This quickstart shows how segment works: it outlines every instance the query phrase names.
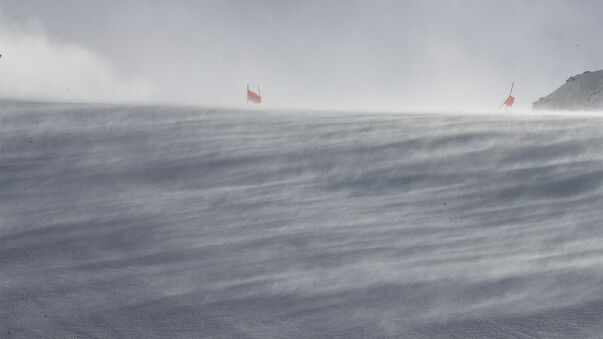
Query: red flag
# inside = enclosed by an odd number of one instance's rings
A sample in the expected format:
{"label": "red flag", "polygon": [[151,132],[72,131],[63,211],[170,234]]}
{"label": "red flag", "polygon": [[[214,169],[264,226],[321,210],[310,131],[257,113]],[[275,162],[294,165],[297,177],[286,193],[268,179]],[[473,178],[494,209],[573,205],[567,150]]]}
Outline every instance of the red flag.
{"label": "red flag", "polygon": [[[255,103],[260,104],[262,101],[261,95],[249,90],[249,85],[247,85],[247,100]],[[258,87],[258,93],[259,91],[259,85]]]}
{"label": "red flag", "polygon": [[514,99],[516,99],[512,96],[510,96],[505,100],[504,105],[505,105],[509,107],[514,103]]}
{"label": "red flag", "polygon": [[505,105],[508,107],[506,108],[511,107],[514,102],[515,98],[512,95],[511,96],[514,85],[514,81],[512,84],[512,86],[509,95],[509,96],[499,107],[499,108],[503,106],[504,105]]}

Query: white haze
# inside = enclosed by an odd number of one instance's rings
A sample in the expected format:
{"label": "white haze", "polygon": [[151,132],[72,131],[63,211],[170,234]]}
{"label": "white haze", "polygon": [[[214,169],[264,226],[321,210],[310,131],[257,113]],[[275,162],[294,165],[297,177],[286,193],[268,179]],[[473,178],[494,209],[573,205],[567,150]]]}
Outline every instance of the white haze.
{"label": "white haze", "polygon": [[277,107],[376,110],[495,108],[505,99],[511,82],[515,81],[516,109],[529,108],[532,102],[554,90],[570,75],[603,68],[603,47],[600,43],[602,7],[598,1],[445,1],[306,1],[301,3],[274,1],[182,1],[62,2],[1,0],[0,40],[2,96],[63,101],[158,102],[240,107],[245,104],[244,89],[247,82],[261,85],[265,108]]}
{"label": "white haze", "polygon": [[2,96],[15,99],[31,99],[51,101],[118,102],[143,102],[151,98],[153,88],[151,84],[139,79],[128,79],[115,72],[107,61],[100,58],[91,51],[75,44],[61,41],[53,41],[42,31],[33,27],[28,27],[15,25],[10,27],[0,27],[0,46],[10,54],[2,59],[0,65],[0,84],[2,92]]}

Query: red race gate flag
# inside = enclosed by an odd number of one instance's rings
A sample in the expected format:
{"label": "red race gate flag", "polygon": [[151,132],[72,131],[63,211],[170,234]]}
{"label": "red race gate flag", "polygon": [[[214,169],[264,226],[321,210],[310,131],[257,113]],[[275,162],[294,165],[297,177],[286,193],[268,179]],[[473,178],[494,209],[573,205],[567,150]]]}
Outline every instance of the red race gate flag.
{"label": "red race gate flag", "polygon": [[250,101],[259,104],[261,104],[262,101],[261,94],[257,94],[260,93],[259,84],[258,87],[258,93],[256,93],[250,90],[249,88],[249,84],[247,84],[247,101]]}
{"label": "red race gate flag", "polygon": [[506,108],[511,107],[514,102],[515,98],[511,95],[514,85],[514,81],[512,84],[512,86],[509,95],[509,96],[499,107],[499,108],[503,106],[504,105],[505,105],[508,107]]}

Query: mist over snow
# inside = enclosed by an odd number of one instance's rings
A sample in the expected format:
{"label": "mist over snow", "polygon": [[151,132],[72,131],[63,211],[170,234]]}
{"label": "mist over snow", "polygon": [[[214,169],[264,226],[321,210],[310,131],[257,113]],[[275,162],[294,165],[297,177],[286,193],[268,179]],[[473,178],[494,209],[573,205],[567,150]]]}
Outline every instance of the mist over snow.
{"label": "mist over snow", "polygon": [[149,106],[9,104],[0,101],[0,261],[0,337],[169,338],[230,337],[259,338],[337,337],[354,338],[458,338],[531,337],[596,338],[603,332],[603,210],[603,119],[599,116],[389,114],[337,112],[285,112]]}
{"label": "mist over snow", "polygon": [[71,42],[58,40],[48,36],[39,24],[32,22],[27,25],[7,25],[0,23],[0,51],[3,55],[0,61],[0,95],[5,98],[22,99],[30,99],[46,101],[89,102],[144,102],[151,101],[156,90],[151,83],[140,78],[130,78],[120,75],[109,62],[98,56],[91,50]]}
{"label": "mist over snow", "polygon": [[[85,101],[147,101],[220,106],[244,106],[245,83],[261,84],[265,108],[312,108],[370,110],[453,109],[495,109],[506,97],[510,84],[515,81],[515,109],[530,108],[531,103],[551,91],[570,75],[603,68],[603,46],[600,42],[603,12],[600,1],[460,1],[320,1],[286,2],[265,0],[257,1],[96,1],[30,1],[2,0],[0,4],[3,31],[0,52],[5,54],[0,66],[4,75],[2,96]],[[39,30],[25,29],[33,21]]]}

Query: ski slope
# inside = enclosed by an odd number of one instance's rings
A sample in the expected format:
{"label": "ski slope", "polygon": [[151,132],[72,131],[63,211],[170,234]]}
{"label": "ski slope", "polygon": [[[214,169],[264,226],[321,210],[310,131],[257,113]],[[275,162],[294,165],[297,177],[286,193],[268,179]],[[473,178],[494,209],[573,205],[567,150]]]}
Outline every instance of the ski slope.
{"label": "ski slope", "polygon": [[595,115],[411,114],[328,112],[271,112],[194,108],[2,103],[0,113],[0,338],[97,337],[182,337],[435,337],[450,338],[495,337],[599,337],[603,331],[603,117]]}

